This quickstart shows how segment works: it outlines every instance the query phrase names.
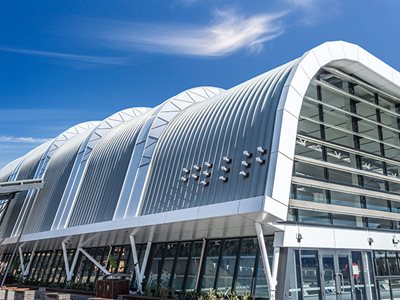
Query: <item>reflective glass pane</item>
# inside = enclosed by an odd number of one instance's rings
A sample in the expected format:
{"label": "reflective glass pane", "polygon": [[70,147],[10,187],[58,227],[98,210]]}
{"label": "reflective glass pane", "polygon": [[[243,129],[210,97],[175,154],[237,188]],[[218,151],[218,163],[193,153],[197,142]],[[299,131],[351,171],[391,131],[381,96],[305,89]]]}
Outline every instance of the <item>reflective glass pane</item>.
{"label": "reflective glass pane", "polygon": [[382,300],[389,300],[391,299],[390,292],[390,285],[389,280],[385,279],[387,280],[378,280],[379,295],[379,299]]}
{"label": "reflective glass pane", "polygon": [[394,300],[399,300],[400,298],[400,280],[391,280],[391,284],[392,294]]}
{"label": "reflective glass pane", "polygon": [[383,219],[368,218],[368,228],[375,229],[387,230],[391,230],[393,229],[393,225],[392,221]]}
{"label": "reflective glass pane", "polygon": [[214,288],[214,284],[215,278],[217,272],[219,257],[222,245],[222,241],[218,240],[212,240],[214,241],[209,241],[207,247],[207,254],[205,259],[204,274],[202,280],[202,284],[201,286],[202,290],[208,290]]}
{"label": "reflective glass pane", "polygon": [[364,275],[364,271],[365,271],[363,262],[362,257],[362,252],[358,251],[352,251],[351,256],[351,272],[354,282],[355,293],[356,299],[366,299],[365,280]]}
{"label": "reflective glass pane", "polygon": [[236,261],[238,251],[239,239],[234,239],[232,240],[225,240],[224,242],[222,255],[219,267],[217,283],[216,287],[218,291],[222,291],[225,292],[231,289],[232,285],[233,277],[235,271]]}
{"label": "reflective glass pane", "polygon": [[316,202],[321,203],[327,203],[326,195],[324,190],[322,189],[311,187],[298,185],[297,188],[297,194],[296,199],[301,200]]}
{"label": "reflective glass pane", "polygon": [[158,286],[158,277],[160,273],[162,270],[162,259],[165,246],[164,244],[156,244],[152,246],[152,255],[151,264],[149,268],[149,272],[147,278],[147,287],[151,288],[152,289],[156,289]]}
{"label": "reflective glass pane", "polygon": [[397,257],[396,252],[392,251],[387,251],[387,260],[389,272],[392,275],[400,275],[400,270]]}
{"label": "reflective glass pane", "polygon": [[352,194],[345,193],[333,191],[331,191],[331,204],[346,206],[361,208],[361,201],[360,196]]}
{"label": "reflective glass pane", "polygon": [[172,286],[174,289],[179,290],[183,288],[183,283],[190,252],[191,244],[190,242],[183,242],[185,243],[180,243],[179,247],[179,251],[177,259],[176,264]]}
{"label": "reflective glass pane", "polygon": [[384,199],[374,198],[370,197],[366,197],[366,204],[368,209],[378,210],[383,211],[390,211],[390,208],[388,204],[388,201]]}
{"label": "reflective glass pane", "polygon": [[293,254],[291,262],[289,259],[290,266],[289,264],[289,273],[288,273],[286,278],[289,278],[289,294],[288,298],[291,300],[297,300],[301,299],[301,278],[300,280],[301,274],[300,259],[299,252],[300,251],[296,250],[292,252]]}
{"label": "reflective glass pane", "polygon": [[319,267],[318,260],[317,251],[302,250],[301,253],[302,277],[303,297],[305,299],[321,299],[321,291],[319,277]]}
{"label": "reflective glass pane", "polygon": [[321,167],[308,164],[301,162],[297,162],[296,160],[295,165],[295,175],[297,176],[312,177],[310,178],[320,179],[320,180],[324,178],[324,169]]}
{"label": "reflective glass pane", "polygon": [[376,275],[379,276],[388,276],[389,274],[386,258],[386,254],[385,251],[374,251],[375,264],[376,268]]}
{"label": "reflective glass pane", "polygon": [[160,285],[163,287],[169,287],[169,285],[171,278],[172,269],[174,264],[176,253],[178,247],[178,243],[168,243],[170,244],[166,244],[166,249],[164,261],[160,281]]}
{"label": "reflective glass pane", "polygon": [[202,241],[197,241],[192,244],[191,256],[188,267],[188,275],[186,280],[185,289],[188,290],[193,290],[195,287],[198,271],[200,267],[200,259],[203,243]]}
{"label": "reflective glass pane", "polygon": [[324,224],[331,224],[330,215],[327,213],[314,211],[298,210],[298,214],[299,222],[311,223]]}
{"label": "reflective glass pane", "polygon": [[239,295],[243,295],[247,292],[250,293],[254,270],[256,254],[258,247],[257,238],[249,238],[247,239],[243,239],[241,243],[239,263],[237,277],[235,285],[235,290]]}
{"label": "reflective glass pane", "polygon": [[324,282],[325,288],[325,296],[326,300],[336,300],[336,280],[335,282],[336,275],[334,263],[334,259],[333,255],[329,254],[330,255],[323,255],[322,257],[322,261],[323,267],[322,265],[323,274],[322,274]]}

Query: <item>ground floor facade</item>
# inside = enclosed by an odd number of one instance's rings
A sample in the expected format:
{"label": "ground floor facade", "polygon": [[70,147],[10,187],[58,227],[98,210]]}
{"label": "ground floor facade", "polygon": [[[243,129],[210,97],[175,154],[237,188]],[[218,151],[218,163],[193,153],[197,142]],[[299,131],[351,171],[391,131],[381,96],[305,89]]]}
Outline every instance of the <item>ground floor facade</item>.
{"label": "ground floor facade", "polygon": [[[240,296],[248,295],[255,298],[266,299],[270,298],[267,278],[262,259],[262,251],[256,236],[235,238],[211,239],[157,243],[136,244],[137,258],[143,269],[144,274],[141,289],[148,294],[158,294],[162,290],[172,293],[183,291],[208,292],[212,289],[229,296],[233,291]],[[324,299],[328,300],[339,299],[400,299],[400,251],[363,250],[318,248],[274,248],[279,250],[279,259],[277,279],[276,299]],[[124,245],[108,245],[96,247],[84,248],[85,254],[81,252],[76,255],[76,249],[59,249],[21,252],[22,256],[16,255],[11,263],[11,252],[1,255],[0,271],[3,275],[8,264],[12,264],[10,270],[20,284],[88,290],[94,290],[96,281],[104,277],[104,269],[113,274],[126,274],[130,281],[131,290],[136,291],[138,287],[131,244]],[[273,267],[274,236],[264,236],[269,265]],[[65,259],[71,264],[76,260],[70,282],[67,273]],[[96,265],[93,260],[101,264]]]}

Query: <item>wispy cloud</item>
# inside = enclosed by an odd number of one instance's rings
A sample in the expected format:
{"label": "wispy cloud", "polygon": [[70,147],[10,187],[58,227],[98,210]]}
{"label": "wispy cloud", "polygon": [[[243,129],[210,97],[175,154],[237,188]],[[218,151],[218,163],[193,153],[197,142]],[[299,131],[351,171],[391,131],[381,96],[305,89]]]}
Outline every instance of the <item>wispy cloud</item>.
{"label": "wispy cloud", "polygon": [[281,19],[287,12],[257,14],[247,17],[242,16],[233,10],[227,11],[218,10],[214,12],[214,19],[210,24],[202,26],[192,26],[188,24],[157,24],[122,22],[109,22],[103,26],[101,30],[97,29],[94,33],[95,37],[104,41],[109,45],[116,46],[130,50],[140,50],[150,52],[160,52],[170,54],[176,54],[194,56],[217,57],[227,55],[242,49],[247,49],[253,51],[260,51],[265,43],[281,35],[284,31]]}
{"label": "wispy cloud", "polygon": [[83,55],[67,53],[59,52],[44,51],[29,49],[18,48],[8,47],[0,47],[0,52],[7,52],[20,54],[27,55],[44,57],[71,61],[89,63],[97,64],[118,65],[124,65],[129,63],[129,59],[124,57],[111,57],[101,56]]}
{"label": "wispy cloud", "polygon": [[[340,4],[338,0],[327,0],[323,1],[317,0],[286,0],[286,3],[293,9],[301,12],[300,22],[306,25],[314,25],[321,22],[334,17],[340,13]],[[329,12],[327,15],[327,8],[329,8]]]}
{"label": "wispy cloud", "polygon": [[29,137],[25,137],[7,136],[0,136],[0,143],[23,143],[36,144],[40,144],[48,141],[50,139],[39,138]]}

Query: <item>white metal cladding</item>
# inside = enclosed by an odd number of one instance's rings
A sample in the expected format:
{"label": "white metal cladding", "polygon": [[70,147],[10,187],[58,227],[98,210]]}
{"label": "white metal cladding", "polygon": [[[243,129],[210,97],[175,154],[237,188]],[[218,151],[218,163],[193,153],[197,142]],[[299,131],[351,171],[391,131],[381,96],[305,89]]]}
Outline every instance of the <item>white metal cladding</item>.
{"label": "white metal cladding", "polygon": [[[247,198],[247,199],[264,198],[264,206],[259,209],[282,219],[286,219],[298,118],[304,95],[312,77],[324,66],[332,66],[349,74],[353,74],[383,90],[400,96],[400,74],[358,46],[342,42],[330,42],[317,47],[307,53],[301,58],[286,65],[251,80],[216,97],[191,106],[177,116],[167,127],[162,134],[154,151],[153,165],[149,171],[151,175],[144,195],[145,203],[143,213],[164,209],[158,204],[165,204],[165,209],[205,205],[210,202]],[[148,216],[140,215],[128,220],[122,220],[78,227],[64,228],[65,222],[52,228],[63,229],[57,232],[28,235],[28,241],[40,236],[59,237],[81,232],[104,231],[139,226],[169,223],[172,217],[174,222],[205,217],[199,210],[190,215],[179,212],[170,212],[170,220],[167,213]],[[204,187],[190,178],[187,186],[180,181],[182,168],[189,168],[193,173],[195,163],[205,169],[205,162],[213,163],[209,185]],[[221,174],[221,160],[224,155],[233,160],[230,166],[231,172],[224,175],[229,179],[226,184],[217,180]],[[237,214],[239,210],[230,210],[230,204],[221,203],[211,216],[216,217]],[[269,149],[265,165],[257,165],[254,158],[258,156],[257,150],[259,146]],[[240,178],[238,171],[245,171],[241,161],[251,162],[248,178]],[[245,159],[243,154],[245,150],[253,154],[251,161]],[[226,186],[237,180],[232,189],[224,190]],[[248,194],[260,194],[260,197],[248,198]],[[60,205],[68,214],[71,207]],[[213,185],[219,187],[214,191],[210,190]],[[68,193],[69,182],[63,196]],[[160,187],[162,195],[156,191]],[[25,167],[21,163],[21,172]],[[265,141],[263,145],[258,141]],[[202,175],[198,182],[203,179]]]}
{"label": "white metal cladding", "polygon": [[268,171],[269,175],[265,194],[270,197],[271,201],[266,201],[264,209],[268,211],[268,206],[274,205],[276,211],[280,211],[281,218],[286,218],[290,189],[297,129],[300,112],[304,97],[311,80],[323,66],[331,66],[362,79],[382,90],[395,95],[400,95],[400,73],[360,47],[350,43],[339,41],[325,43],[305,53],[292,70],[282,92],[277,109],[275,123],[275,129],[271,151],[270,163]]}
{"label": "white metal cladding", "polygon": [[51,158],[58,149],[66,142],[70,139],[79,134],[85,132],[99,124],[99,122],[95,122],[85,122],[74,126],[68,129],[54,139],[46,152],[42,157],[37,171],[35,175],[35,179],[42,178],[45,171],[48,163]]}
{"label": "white metal cladding", "polygon": [[[24,192],[18,193],[15,197],[10,203],[5,214],[4,218],[0,227],[0,237],[2,238],[9,237],[12,232],[25,200],[27,193],[26,191]],[[43,154],[46,150],[50,144],[50,141],[39,146],[30,152],[24,157],[19,169],[19,171],[16,177],[16,180],[20,180],[33,179],[37,169],[38,165]]]}
{"label": "white metal cladding", "polygon": [[10,179],[9,178],[16,168],[21,161],[22,158],[19,158],[9,163],[0,170],[0,182],[6,182]]}
{"label": "white metal cladding", "polygon": [[[47,166],[53,155],[69,140],[75,136],[85,132],[93,128],[99,123],[97,122],[84,122],[77,125],[71,127],[60,134],[54,139],[51,142],[47,149],[43,154],[37,168],[35,172],[34,179],[41,179],[46,171]],[[32,190],[27,192],[26,198],[21,209],[21,211],[13,230],[12,235],[16,235],[20,233],[22,221],[25,217],[28,212],[28,208],[31,207],[30,203],[35,200],[38,191]]]}
{"label": "white metal cladding", "polygon": [[79,189],[86,171],[87,163],[94,148],[105,135],[115,127],[135,118],[150,110],[149,108],[144,108],[140,107],[138,108],[129,108],[118,112],[108,117],[99,124],[96,127],[89,135],[81,146],[74,163],[69,180],[66,187],[52,226],[53,229],[66,227],[74,201],[77,196],[77,192]]}
{"label": "white metal cladding", "polygon": [[30,233],[50,230],[52,224],[63,194],[79,149],[84,140],[85,140],[90,132],[91,131],[87,130],[85,132],[77,134],[64,143],[64,145],[56,151],[49,162],[43,177],[45,183],[46,183],[45,187],[37,192],[31,211],[24,229],[24,233]]}
{"label": "white metal cladding", "polygon": [[114,214],[128,166],[138,135],[150,113],[144,114],[114,128],[96,145],[87,164],[87,169],[70,215],[68,226],[74,226],[111,220]]}
{"label": "white metal cladding", "polygon": [[[156,149],[151,175],[144,198],[141,214],[150,214],[235,200],[256,197],[264,194],[267,174],[268,154],[263,152],[269,150],[271,145],[274,122],[274,117],[279,98],[287,77],[294,63],[294,61],[246,82],[220,95],[192,106],[176,117],[167,128],[161,137]],[[221,167],[230,168],[229,172],[223,171]],[[221,175],[229,181],[220,180]],[[224,157],[228,158],[231,162],[224,161]]]}
{"label": "white metal cladding", "polygon": [[177,115],[190,106],[196,103],[201,102],[222,93],[224,90],[214,87],[206,86],[193,88],[182,92],[177,95],[170,98],[154,109],[153,113],[148,119],[143,127],[136,142],[135,148],[131,159],[114,218],[115,219],[126,217],[132,217],[136,216],[138,206],[140,199],[143,194],[143,190],[150,166],[157,143],[161,135],[170,123]]}

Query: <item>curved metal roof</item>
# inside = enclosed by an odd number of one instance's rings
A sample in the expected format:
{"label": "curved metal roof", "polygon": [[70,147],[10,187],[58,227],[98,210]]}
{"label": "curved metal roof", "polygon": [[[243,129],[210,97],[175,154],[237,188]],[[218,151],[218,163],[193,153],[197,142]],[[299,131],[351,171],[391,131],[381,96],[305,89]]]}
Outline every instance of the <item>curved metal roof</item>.
{"label": "curved metal roof", "polygon": [[74,226],[111,220],[114,214],[128,166],[135,144],[138,135],[149,114],[148,112],[114,128],[102,139],[93,150],[87,165],[87,169],[75,201],[69,220],[69,226]]}
{"label": "curved metal roof", "polygon": [[76,135],[65,142],[59,150],[54,153],[49,161],[45,172],[43,178],[46,184],[45,187],[38,191],[32,207],[30,215],[25,226],[24,233],[29,233],[50,230],[52,224],[67,183],[80,146],[91,131],[86,131]]}
{"label": "curved metal roof", "polygon": [[[230,201],[221,212],[211,212],[215,215],[239,214],[239,207],[233,205],[234,200],[248,199],[251,209],[268,213],[281,220],[286,219],[295,140],[298,118],[304,95],[312,77],[324,66],[332,66],[356,76],[393,95],[400,95],[400,74],[358,46],[342,42],[331,42],[319,46],[306,53],[300,58],[241,84],[227,91],[218,90],[213,94],[209,94],[200,102],[191,100],[187,103],[178,97],[132,119],[110,124],[92,131],[80,145],[74,144],[81,136],[73,138],[55,152],[46,169],[56,177],[64,170],[69,175],[54,181],[48,180],[52,186],[66,185],[51,229],[71,233],[78,226],[96,222],[112,221],[102,225],[121,226],[141,226],[141,222],[156,224],[167,222],[166,212]],[[0,178],[11,180],[33,178],[40,160],[50,144],[38,148],[0,171]],[[22,207],[24,196],[22,192],[12,208],[7,213],[6,225],[0,228],[1,236],[9,236]],[[32,223],[36,230],[48,230],[48,221]],[[207,211],[198,209],[194,218],[207,217]],[[59,197],[62,189],[54,188],[53,193]],[[143,215],[156,214],[151,221]],[[175,214],[175,220],[189,217]],[[43,208],[50,204],[47,200],[42,202]],[[44,195],[36,199],[51,199]],[[256,198],[263,201],[252,201]]]}
{"label": "curved metal roof", "polygon": [[[259,196],[264,194],[267,173],[266,169],[268,164],[267,155],[256,149],[270,149],[274,115],[281,91],[293,64],[292,63],[259,76],[225,92],[207,101],[194,105],[183,112],[168,126],[162,136],[155,152],[154,164],[143,203],[142,214],[150,214],[179,209]],[[244,154],[246,150],[252,157],[259,157],[264,163],[256,163]],[[223,171],[223,167],[230,169],[229,172]],[[230,162],[224,161],[225,156]],[[245,172],[244,176],[239,173]]]}

